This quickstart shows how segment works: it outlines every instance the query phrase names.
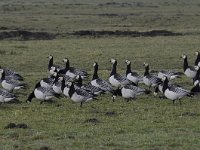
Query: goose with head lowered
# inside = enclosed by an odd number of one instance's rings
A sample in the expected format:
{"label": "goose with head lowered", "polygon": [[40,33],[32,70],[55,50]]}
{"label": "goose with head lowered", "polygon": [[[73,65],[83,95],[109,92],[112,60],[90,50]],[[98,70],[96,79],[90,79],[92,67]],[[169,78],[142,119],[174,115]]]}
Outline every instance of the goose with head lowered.
{"label": "goose with head lowered", "polygon": [[65,68],[59,73],[63,73],[66,72],[64,73],[70,77],[74,78],[78,75],[79,75],[83,78],[87,78],[88,77],[88,73],[86,71],[72,67],[70,67],[70,63],[68,58],[64,58],[64,60],[63,60],[65,63]]}
{"label": "goose with head lowered", "polygon": [[20,74],[12,70],[6,68],[2,68],[0,65],[0,69],[3,69],[5,73],[5,76],[8,77],[9,77],[15,80],[23,81],[24,79]]}
{"label": "goose with head lowered", "polygon": [[79,102],[81,103],[80,106],[81,108],[84,102],[88,102],[94,99],[96,99],[93,94],[90,93],[84,90],[81,90],[77,88],[78,89],[75,89],[74,84],[71,82],[69,82],[67,86],[68,86],[69,89],[68,94],[71,100],[75,102]]}
{"label": "goose with head lowered", "polygon": [[14,95],[16,94],[11,93],[4,89],[0,89],[0,103],[6,103],[12,101],[18,101],[16,96]]}
{"label": "goose with head lowered", "polygon": [[24,83],[18,82],[20,81],[13,80],[10,78],[6,78],[5,73],[3,69],[0,69],[0,75],[1,83],[2,87],[10,92],[14,90],[23,89],[27,87],[28,86]]}
{"label": "goose with head lowered", "polygon": [[131,71],[131,61],[127,60],[125,62],[127,66],[126,75],[127,79],[136,84],[137,86],[139,82],[143,81],[143,77],[141,76],[136,72]]}
{"label": "goose with head lowered", "polygon": [[196,75],[197,71],[194,67],[195,66],[189,66],[188,63],[187,56],[186,55],[182,55],[182,57],[184,61],[183,66],[184,74],[188,77],[193,79]]}
{"label": "goose with head lowered", "polygon": [[135,85],[137,84],[133,83],[126,78],[126,76],[121,76],[121,75],[117,73],[117,67],[116,69],[117,65],[117,60],[113,59],[111,59],[111,63],[113,64],[109,79],[109,83],[110,82],[112,86],[117,87],[117,88],[122,87],[126,85],[131,84]]}
{"label": "goose with head lowered", "polygon": [[149,72],[149,64],[145,63],[144,64],[145,70],[143,80],[144,84],[148,86],[150,91],[151,87],[153,87],[157,86],[162,83],[162,80],[156,76],[155,75],[151,75]]}
{"label": "goose with head lowered", "polygon": [[91,83],[90,81],[91,85],[92,85],[96,87],[101,89],[101,90],[106,92],[113,93],[113,89],[110,83],[107,82],[107,81],[100,78],[99,79],[98,72],[98,64],[96,61],[93,65],[94,69],[93,77]]}
{"label": "goose with head lowered", "polygon": [[166,98],[167,97],[169,99],[173,101],[174,104],[175,102],[175,100],[179,100],[179,101],[181,105],[181,101],[180,99],[184,97],[185,96],[192,97],[193,95],[191,92],[185,89],[177,87],[171,86],[168,85],[169,80],[168,79],[167,77],[163,77],[163,92]]}
{"label": "goose with head lowered", "polygon": [[113,94],[112,99],[113,97],[113,101],[115,100],[116,96],[121,96],[129,101],[130,99],[134,99],[136,96],[146,93],[144,94],[149,94],[150,92],[150,91],[133,85],[126,85],[121,88],[116,89]]}
{"label": "goose with head lowered", "polygon": [[195,66],[197,66],[200,61],[200,53],[198,51],[196,52],[195,53],[197,57],[195,61]]}
{"label": "goose with head lowered", "polygon": [[25,101],[27,102],[31,102],[33,98],[39,99],[41,102],[39,103],[44,103],[42,102],[47,101],[55,97],[58,98],[60,97],[60,94],[55,93],[53,89],[51,88],[46,88],[41,86],[39,81],[35,86],[35,87],[34,89],[28,97],[29,98]]}

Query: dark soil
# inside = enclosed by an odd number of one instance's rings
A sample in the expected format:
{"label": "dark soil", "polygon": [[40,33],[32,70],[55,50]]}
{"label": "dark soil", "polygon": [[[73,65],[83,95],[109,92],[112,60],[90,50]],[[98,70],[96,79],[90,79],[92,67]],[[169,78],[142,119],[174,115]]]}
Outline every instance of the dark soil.
{"label": "dark soil", "polygon": [[25,129],[29,127],[25,124],[23,123],[21,123],[17,124],[13,123],[9,123],[4,129],[8,129],[19,128]]}
{"label": "dark soil", "polygon": [[92,119],[88,119],[83,122],[86,123],[91,123],[96,124],[101,122],[99,120],[95,118],[90,118]]}

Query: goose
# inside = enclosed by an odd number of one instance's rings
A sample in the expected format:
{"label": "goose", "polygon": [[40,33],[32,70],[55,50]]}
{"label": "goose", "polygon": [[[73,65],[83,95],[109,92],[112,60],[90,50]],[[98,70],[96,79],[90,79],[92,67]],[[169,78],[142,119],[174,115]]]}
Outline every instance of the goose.
{"label": "goose", "polygon": [[76,85],[81,88],[95,95],[99,95],[104,93],[104,92],[101,88],[94,86],[90,83],[83,85],[81,76],[79,74],[76,78],[77,80],[77,84]]}
{"label": "goose", "polygon": [[15,100],[17,100],[18,101],[16,96],[14,95],[16,94],[11,93],[4,89],[0,89],[0,103],[4,103],[9,102]]}
{"label": "goose", "polygon": [[180,104],[181,104],[181,103],[180,99],[185,96],[192,97],[192,93],[189,91],[185,89],[177,87],[169,86],[168,83],[169,81],[167,77],[163,77],[163,79],[162,79],[164,83],[163,84],[163,92],[166,98],[167,97],[169,100],[170,98],[173,102],[174,105],[175,101],[175,100],[179,100]]}
{"label": "goose", "polygon": [[69,97],[69,88],[70,87],[66,86],[66,83],[63,77],[59,77],[59,81],[61,82],[61,90],[63,94],[67,97]]}
{"label": "goose", "polygon": [[144,94],[142,93],[148,94],[151,92],[147,90],[133,85],[126,85],[121,88],[116,89],[114,93],[113,94],[113,101],[114,101],[117,95],[121,96],[129,101],[129,100],[134,98],[138,95]]}
{"label": "goose", "polygon": [[48,56],[49,60],[48,67],[49,72],[52,66],[54,66],[55,67],[57,71],[59,71],[61,67],[58,65],[54,64],[53,56],[51,55]]}
{"label": "goose", "polygon": [[199,61],[198,66],[194,66],[195,70],[197,70],[196,76],[193,78],[193,81],[194,85],[198,84],[196,83],[200,81],[200,63]]}
{"label": "goose", "polygon": [[132,82],[128,80],[125,76],[121,76],[121,75],[117,73],[116,68],[117,64],[117,60],[113,59],[111,59],[111,63],[113,64],[112,70],[110,74],[109,81],[110,82],[112,86],[117,87],[117,88],[122,87],[129,84],[133,84],[135,85],[137,84],[131,83]]}
{"label": "goose", "polygon": [[145,70],[143,80],[144,84],[148,86],[150,91],[151,87],[153,87],[157,86],[162,83],[161,79],[154,75],[151,75],[149,72],[149,64],[145,63],[144,64]]}
{"label": "goose", "polygon": [[55,78],[55,81],[54,79],[52,87],[55,93],[59,94],[63,93],[62,92],[61,88],[62,82],[59,78],[59,76],[58,74]]}
{"label": "goose", "polygon": [[127,79],[136,84],[137,86],[139,81],[140,82],[143,81],[143,77],[141,76],[136,72],[132,72],[131,69],[131,61],[127,60],[125,62],[127,66],[126,75]]}
{"label": "goose", "polygon": [[98,72],[98,63],[96,62],[94,62],[93,67],[94,67],[94,71],[92,79],[91,83],[90,81],[91,85],[92,85],[96,87],[101,89],[101,90],[106,92],[113,93],[113,89],[111,85],[111,84],[104,80],[100,78],[99,79]]}
{"label": "goose", "polygon": [[59,98],[60,96],[60,95],[54,92],[52,88],[46,88],[41,86],[40,82],[39,81],[35,86],[35,87],[34,89],[28,97],[29,98],[25,101],[27,102],[28,102],[28,103],[32,101],[33,98],[37,98],[38,99],[42,101],[40,102],[41,104],[45,101],[47,101],[53,98],[54,97]]}
{"label": "goose", "polygon": [[41,86],[47,88],[51,88],[53,86],[55,78],[59,75],[55,72],[54,73],[49,76],[49,77],[41,79],[40,82]]}
{"label": "goose", "polygon": [[65,63],[65,69],[64,70],[65,74],[69,76],[70,77],[74,78],[78,75],[79,75],[83,78],[87,78],[88,77],[88,73],[86,71],[72,67],[70,67],[70,63],[68,58],[64,58],[63,60]]}
{"label": "goose", "polygon": [[200,80],[197,80],[194,85],[194,88],[193,86],[190,92],[195,95],[196,94],[200,93]]}
{"label": "goose", "polygon": [[3,69],[0,69],[1,83],[2,87],[10,92],[14,90],[17,90],[23,88],[23,89],[26,88],[27,85],[25,83],[21,83],[15,80],[9,79],[11,78],[6,78],[5,75],[5,73]]}
{"label": "goose", "polygon": [[168,79],[169,80],[171,80],[176,78],[180,78],[180,76],[184,73],[178,72],[177,72],[169,70],[162,70],[158,72],[158,76],[161,80],[165,75]]}
{"label": "goose", "polygon": [[184,72],[184,73],[188,78],[192,78],[193,79],[196,75],[197,71],[193,66],[189,66],[188,63],[187,56],[186,55],[182,55],[182,57],[184,60],[183,68]]}
{"label": "goose", "polygon": [[197,57],[195,61],[195,66],[197,66],[200,61],[200,53],[199,52],[195,52],[195,53]]}
{"label": "goose", "polygon": [[84,102],[88,102],[94,99],[97,99],[93,96],[95,95],[93,95],[88,92],[83,90],[77,89],[74,88],[74,85],[71,81],[70,83],[68,83],[67,87],[68,85],[69,89],[68,94],[71,100],[75,102],[81,102],[80,106],[81,108]]}
{"label": "goose", "polygon": [[6,68],[2,68],[0,65],[0,69],[3,69],[5,73],[5,76],[8,77],[9,77],[15,80],[23,81],[24,79],[20,74],[12,70]]}

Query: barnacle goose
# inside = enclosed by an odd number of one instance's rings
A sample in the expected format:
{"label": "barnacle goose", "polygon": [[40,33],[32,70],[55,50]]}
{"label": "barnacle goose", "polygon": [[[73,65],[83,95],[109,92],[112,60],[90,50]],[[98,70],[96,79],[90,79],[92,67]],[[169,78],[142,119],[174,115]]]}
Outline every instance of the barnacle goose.
{"label": "barnacle goose", "polygon": [[16,94],[11,93],[4,89],[0,89],[0,103],[4,103],[9,102],[15,100],[17,100],[18,101],[16,96],[14,95]]}
{"label": "barnacle goose", "polygon": [[177,72],[169,70],[163,70],[158,72],[158,77],[162,79],[165,75],[169,80],[171,80],[176,78],[180,78],[180,76],[184,73],[178,72]]}
{"label": "barnacle goose", "polygon": [[67,87],[68,85],[69,89],[68,94],[71,100],[75,102],[81,102],[80,106],[81,108],[84,102],[88,102],[94,99],[97,99],[92,94],[84,90],[76,89],[75,90],[74,85],[71,81],[70,83],[68,83]]}
{"label": "barnacle goose", "polygon": [[174,104],[175,100],[179,100],[180,104],[181,104],[181,103],[180,99],[185,96],[192,97],[192,93],[189,91],[185,89],[177,87],[171,86],[168,85],[169,80],[168,79],[167,77],[163,77],[162,81],[163,80],[164,81],[163,86],[163,92],[166,98],[167,97],[169,100],[170,98],[173,102]]}
{"label": "barnacle goose", "polygon": [[79,75],[83,78],[87,78],[88,77],[88,73],[86,71],[72,67],[70,67],[70,64],[69,59],[65,58],[63,61],[66,63],[65,66],[65,74],[68,75],[68,76],[73,78],[77,76],[78,75]]}
{"label": "barnacle goose", "polygon": [[54,66],[55,67],[57,71],[59,71],[61,67],[58,65],[54,64],[53,56],[52,55],[48,55],[50,56],[48,57],[49,59],[48,68],[49,72],[52,66]]}
{"label": "barnacle goose", "polygon": [[162,83],[161,79],[154,75],[151,75],[149,72],[149,64],[145,63],[144,64],[145,70],[143,80],[144,84],[148,86],[150,90],[151,87],[159,86],[158,85]]}
{"label": "barnacle goose", "polygon": [[186,55],[182,55],[182,57],[184,60],[183,68],[184,72],[185,75],[190,78],[194,78],[196,75],[197,71],[193,66],[189,66],[188,63],[187,56]]}
{"label": "barnacle goose", "polygon": [[197,66],[200,61],[200,53],[199,52],[195,52],[195,53],[197,57],[195,61],[195,65]]}
{"label": "barnacle goose", "polygon": [[52,88],[48,88],[42,87],[41,86],[39,81],[35,86],[35,87],[34,89],[28,97],[29,98],[25,101],[27,102],[31,102],[33,98],[36,98],[42,101],[39,103],[44,103],[42,102],[47,101],[53,98],[54,97],[55,97],[59,98],[60,96],[59,94],[55,93],[53,89]]}
{"label": "barnacle goose", "polygon": [[134,98],[138,95],[144,94],[142,93],[148,94],[151,92],[147,90],[133,85],[126,85],[121,88],[116,89],[113,94],[113,101],[114,101],[117,95],[121,96],[129,101],[129,100]]}
{"label": "barnacle goose", "polygon": [[131,61],[127,60],[125,62],[127,65],[126,75],[127,79],[136,84],[137,86],[139,81],[140,82],[143,81],[143,77],[141,76],[136,72],[132,72],[131,69]]}
{"label": "barnacle goose", "polygon": [[194,85],[194,88],[193,86],[190,92],[195,95],[199,93],[200,93],[200,80],[197,80]]}
{"label": "barnacle goose", "polygon": [[62,92],[61,88],[62,82],[59,78],[59,75],[57,75],[54,80],[53,83],[52,87],[55,93],[59,94],[63,93]]}
{"label": "barnacle goose", "polygon": [[80,75],[79,74],[76,78],[77,80],[77,84],[76,85],[81,88],[93,94],[98,95],[105,93],[104,92],[101,88],[94,86],[90,83],[86,84],[84,84],[82,83],[82,79]]}
{"label": "barnacle goose", "polygon": [[111,59],[111,63],[113,64],[112,70],[110,74],[109,81],[113,86],[118,88],[124,86],[128,84],[132,84],[137,85],[134,83],[130,83],[132,82],[128,80],[125,76],[121,76],[121,75],[117,73],[116,68],[117,64],[117,60],[113,59]]}
{"label": "barnacle goose", "polygon": [[24,79],[20,74],[16,72],[6,68],[2,68],[0,65],[0,69],[3,69],[5,73],[5,76],[8,77],[9,77],[15,80],[23,81]]}
{"label": "barnacle goose", "polygon": [[3,69],[0,69],[0,74],[1,78],[0,76],[1,82],[1,84],[3,88],[9,91],[17,90],[22,88],[26,88],[26,84],[25,83],[21,83],[15,80],[9,79],[11,78],[6,78],[5,75],[5,73]]}
{"label": "barnacle goose", "polygon": [[111,85],[106,81],[100,78],[99,79],[98,72],[98,64],[96,61],[93,65],[94,67],[94,71],[92,81],[90,82],[93,86],[97,87],[106,92],[113,93],[113,89]]}
{"label": "barnacle goose", "polygon": [[67,85],[65,84],[69,82],[65,82],[64,78],[63,77],[59,77],[59,81],[61,81],[61,90],[64,95],[68,97],[69,97],[69,92],[68,94],[69,90],[69,88],[70,87],[66,86]]}
{"label": "barnacle goose", "polygon": [[54,81],[56,77],[57,76],[58,76],[56,72],[54,72],[54,73],[49,76],[49,77],[41,79],[40,83],[42,87],[49,88],[51,88],[53,85]]}

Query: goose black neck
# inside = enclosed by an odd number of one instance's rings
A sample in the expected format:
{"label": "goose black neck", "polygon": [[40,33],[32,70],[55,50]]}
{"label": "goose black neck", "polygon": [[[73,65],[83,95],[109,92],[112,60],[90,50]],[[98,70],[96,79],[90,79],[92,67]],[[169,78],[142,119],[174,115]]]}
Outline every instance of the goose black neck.
{"label": "goose black neck", "polygon": [[80,75],[77,82],[77,86],[81,87],[82,85],[82,79]]}
{"label": "goose black neck", "polygon": [[115,73],[116,75],[116,69],[117,63],[116,61],[113,65],[112,70],[110,76],[114,75]]}
{"label": "goose black neck", "polygon": [[200,67],[197,71],[196,75],[193,80],[195,81],[199,79],[200,79]]}
{"label": "goose black neck", "polygon": [[35,88],[37,88],[41,86],[40,84],[40,80],[35,86]]}
{"label": "goose black neck", "polygon": [[61,91],[63,91],[65,87],[65,80],[63,79],[61,83]]}
{"label": "goose black neck", "polygon": [[149,75],[149,66],[146,66],[145,69],[144,76]]}
{"label": "goose black neck", "polygon": [[49,71],[53,65],[53,57],[49,60],[48,69]]}
{"label": "goose black neck", "polygon": [[56,75],[53,83],[59,82],[58,81],[59,76],[57,75]]}
{"label": "goose black neck", "polygon": [[127,67],[126,74],[127,76],[130,72],[131,74],[131,64],[128,64]]}
{"label": "goose black neck", "polygon": [[27,101],[31,102],[32,100],[33,97],[34,99],[35,95],[33,90],[32,92],[28,97]]}
{"label": "goose black neck", "polygon": [[184,62],[183,66],[184,72],[188,67],[188,63],[187,56],[184,60]]}
{"label": "goose black neck", "polygon": [[65,64],[65,70],[69,70],[70,66],[69,59]]}
{"label": "goose black neck", "polygon": [[75,90],[74,85],[73,83],[72,83],[69,90],[69,97],[73,97],[71,96],[73,95]]}
{"label": "goose black neck", "polygon": [[167,78],[164,80],[163,86],[163,90],[162,88],[163,92],[164,93],[169,86],[168,87],[168,82],[169,82]]}
{"label": "goose black neck", "polygon": [[98,65],[95,65],[94,67],[94,71],[92,80],[98,79],[99,78],[98,75]]}
{"label": "goose black neck", "polygon": [[2,72],[1,80],[5,80],[5,71]]}
{"label": "goose black neck", "polygon": [[195,65],[197,66],[200,61],[200,54],[199,52],[195,61]]}

